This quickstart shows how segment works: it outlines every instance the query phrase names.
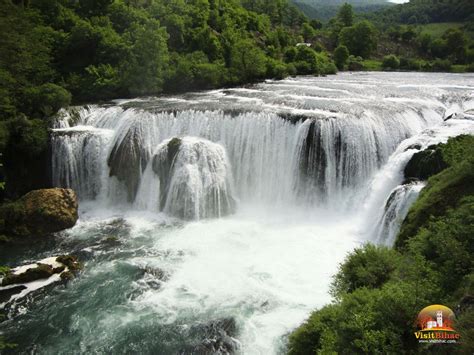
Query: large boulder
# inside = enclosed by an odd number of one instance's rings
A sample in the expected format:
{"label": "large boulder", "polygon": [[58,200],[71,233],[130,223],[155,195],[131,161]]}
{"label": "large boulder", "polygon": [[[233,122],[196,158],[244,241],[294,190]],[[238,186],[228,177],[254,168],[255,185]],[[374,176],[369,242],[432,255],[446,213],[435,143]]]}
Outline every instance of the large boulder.
{"label": "large boulder", "polygon": [[4,234],[16,236],[43,236],[69,228],[74,226],[78,218],[78,203],[76,194],[72,189],[53,188],[51,189],[45,189],[35,190],[28,193],[15,202],[5,204],[0,207],[0,218],[3,222],[2,230]]}

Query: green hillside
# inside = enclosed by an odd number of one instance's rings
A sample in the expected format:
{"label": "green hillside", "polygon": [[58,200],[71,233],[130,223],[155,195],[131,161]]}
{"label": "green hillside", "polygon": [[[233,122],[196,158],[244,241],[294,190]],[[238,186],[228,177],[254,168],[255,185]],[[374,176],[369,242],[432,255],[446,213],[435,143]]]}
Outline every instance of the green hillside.
{"label": "green hillside", "polygon": [[307,16],[312,19],[317,19],[325,22],[334,17],[342,5],[347,2],[353,6],[355,13],[363,13],[372,12],[385,9],[394,5],[386,0],[315,0],[293,0],[293,3]]}

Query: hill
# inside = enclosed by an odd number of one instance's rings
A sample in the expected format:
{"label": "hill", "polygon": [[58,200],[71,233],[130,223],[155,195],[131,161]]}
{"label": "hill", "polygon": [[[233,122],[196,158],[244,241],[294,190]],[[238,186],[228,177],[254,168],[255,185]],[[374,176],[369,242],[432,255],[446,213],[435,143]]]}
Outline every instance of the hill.
{"label": "hill", "polygon": [[337,13],[340,6],[347,2],[353,6],[355,13],[364,13],[378,11],[394,6],[395,5],[387,0],[293,0],[293,3],[307,16],[312,19],[318,19],[322,21],[326,21],[334,17]]}
{"label": "hill", "polygon": [[412,0],[408,3],[392,6],[377,12],[370,15],[370,18],[374,21],[386,24],[421,24],[445,22],[474,22],[474,2],[471,0]]}

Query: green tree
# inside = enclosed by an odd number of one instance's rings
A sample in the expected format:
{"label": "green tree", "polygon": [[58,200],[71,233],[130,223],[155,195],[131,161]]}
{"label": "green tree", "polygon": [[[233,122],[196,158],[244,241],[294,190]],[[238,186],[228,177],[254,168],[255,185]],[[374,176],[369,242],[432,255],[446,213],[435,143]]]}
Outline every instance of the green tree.
{"label": "green tree", "polygon": [[443,38],[446,42],[446,48],[449,54],[453,56],[454,60],[459,63],[464,62],[466,55],[466,51],[465,46],[467,41],[464,34],[461,30],[457,29],[449,29],[444,33]]}
{"label": "green tree", "polygon": [[236,81],[240,82],[244,81],[245,82],[251,81],[262,78],[265,74],[266,70],[266,58],[264,52],[260,49],[250,40],[240,40],[233,46],[231,57],[231,69]]}
{"label": "green tree", "polygon": [[368,21],[362,21],[352,26],[343,28],[339,36],[340,44],[345,45],[349,50],[350,54],[363,57],[368,58],[375,49],[377,45],[377,32],[373,24]]}
{"label": "green tree", "polygon": [[158,21],[154,20],[149,20],[143,25],[135,24],[131,30],[127,34],[128,39],[134,44],[131,47],[131,54],[127,62],[123,63],[122,70],[124,74],[123,79],[123,85],[128,88],[130,95],[140,95],[161,92],[163,85],[165,73],[168,67],[169,57],[166,43],[168,36],[164,28],[161,27]]}
{"label": "green tree", "polygon": [[342,45],[340,45],[335,49],[334,54],[334,60],[339,70],[343,70],[346,63],[349,57],[349,51],[346,46]]}
{"label": "green tree", "polygon": [[305,41],[308,42],[315,36],[315,31],[311,25],[307,23],[304,23],[302,27],[302,34]]}
{"label": "green tree", "polygon": [[399,69],[400,65],[400,61],[398,57],[394,55],[387,55],[389,56],[385,56],[382,63],[382,67],[388,69],[395,69],[393,70]]}
{"label": "green tree", "polygon": [[353,25],[354,19],[354,14],[352,5],[348,3],[344,3],[339,10],[337,17],[339,21],[343,24],[344,27],[349,27]]}

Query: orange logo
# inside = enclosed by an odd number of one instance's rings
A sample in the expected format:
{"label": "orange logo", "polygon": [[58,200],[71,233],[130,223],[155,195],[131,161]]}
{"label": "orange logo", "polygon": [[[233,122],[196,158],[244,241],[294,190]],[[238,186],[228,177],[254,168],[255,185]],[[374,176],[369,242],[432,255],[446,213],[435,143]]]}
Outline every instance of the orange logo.
{"label": "orange logo", "polygon": [[417,339],[418,339],[420,343],[456,343],[460,336],[453,327],[455,316],[454,312],[448,307],[441,305],[433,305],[426,307],[418,314],[417,323],[420,330],[414,333]]}

